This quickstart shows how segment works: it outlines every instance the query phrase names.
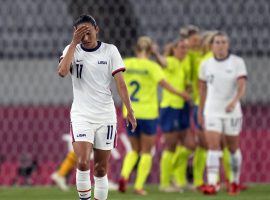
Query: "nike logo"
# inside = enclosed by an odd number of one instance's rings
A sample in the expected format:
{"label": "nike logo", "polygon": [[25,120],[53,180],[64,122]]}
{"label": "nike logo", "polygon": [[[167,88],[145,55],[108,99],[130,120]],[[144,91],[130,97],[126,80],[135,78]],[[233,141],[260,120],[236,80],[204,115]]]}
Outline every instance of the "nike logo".
{"label": "nike logo", "polygon": [[84,60],[78,60],[77,58],[76,62],[80,62]]}
{"label": "nike logo", "polygon": [[106,142],[107,145],[112,143],[110,142]]}

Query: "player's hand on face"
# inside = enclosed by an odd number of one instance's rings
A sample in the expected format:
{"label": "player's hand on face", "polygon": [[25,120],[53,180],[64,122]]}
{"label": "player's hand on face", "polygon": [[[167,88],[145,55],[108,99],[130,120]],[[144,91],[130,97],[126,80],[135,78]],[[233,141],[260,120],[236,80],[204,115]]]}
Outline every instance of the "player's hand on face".
{"label": "player's hand on face", "polygon": [[134,117],[134,113],[135,112],[132,111],[128,112],[127,117],[127,127],[130,123],[132,127],[131,131],[134,132],[137,126],[137,122],[135,116]]}
{"label": "player's hand on face", "polygon": [[236,103],[233,101],[229,103],[226,108],[226,112],[228,113],[233,111],[235,107]]}
{"label": "player's hand on face", "polygon": [[81,41],[84,35],[88,33],[89,31],[90,33],[90,27],[89,27],[85,25],[83,25],[76,29],[75,27],[74,30],[73,36],[72,40],[72,43],[77,44],[79,44]]}

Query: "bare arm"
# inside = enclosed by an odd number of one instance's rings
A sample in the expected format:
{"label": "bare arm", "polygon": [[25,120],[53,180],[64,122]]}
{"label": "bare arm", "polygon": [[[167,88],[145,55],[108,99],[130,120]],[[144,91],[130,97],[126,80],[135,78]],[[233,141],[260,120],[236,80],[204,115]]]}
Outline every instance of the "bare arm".
{"label": "bare arm", "polygon": [[155,57],[157,60],[157,61],[161,66],[162,67],[164,68],[167,67],[167,61],[165,56],[161,55],[159,51],[158,46],[157,44],[153,44],[152,47],[152,53]]}
{"label": "bare arm", "polygon": [[242,77],[237,80],[237,92],[235,96],[232,100],[228,105],[226,108],[226,112],[232,112],[234,109],[237,102],[241,100],[241,98],[245,95],[246,87],[246,77]]}
{"label": "bare arm", "polygon": [[59,63],[58,68],[58,72],[59,76],[64,77],[69,73],[71,64],[74,56],[75,48],[76,50],[76,45],[80,43],[82,38],[89,30],[90,29],[86,26],[83,26],[77,29],[74,29],[73,37],[72,42],[71,42],[66,54],[64,56]]}
{"label": "bare arm", "polygon": [[189,94],[185,91],[181,92],[176,89],[165,80],[163,78],[159,83],[160,86],[164,88],[170,92],[183,98],[185,101],[189,101],[191,98]]}
{"label": "bare arm", "polygon": [[200,80],[199,84],[200,100],[198,112],[198,121],[202,128],[203,126],[203,112],[205,104],[207,89],[207,85],[205,84],[208,84],[204,81],[202,81]]}
{"label": "bare arm", "polygon": [[119,72],[114,75],[114,78],[116,82],[117,89],[121,99],[127,110],[127,118],[130,123],[131,123],[132,127],[132,131],[134,131],[137,125],[137,123],[134,114],[131,104],[126,85],[122,75],[122,72]]}

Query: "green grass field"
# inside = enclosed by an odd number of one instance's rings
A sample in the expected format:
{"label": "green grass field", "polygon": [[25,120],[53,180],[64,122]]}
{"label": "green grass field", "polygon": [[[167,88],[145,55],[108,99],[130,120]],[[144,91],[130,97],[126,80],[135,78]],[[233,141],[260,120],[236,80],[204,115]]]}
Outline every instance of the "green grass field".
{"label": "green grass field", "polygon": [[[143,197],[133,194],[130,189],[126,194],[120,194],[117,192],[110,192],[108,200],[207,200],[225,200],[229,199],[242,200],[270,200],[270,185],[254,185],[247,190],[243,192],[237,196],[229,196],[222,190],[218,195],[209,197],[203,195],[198,192],[186,191],[183,193],[163,193],[159,191],[157,186],[147,186],[147,191],[149,191],[149,195]],[[0,200],[78,200],[77,195],[74,187],[68,192],[63,192],[58,189],[59,188],[53,187],[0,187]]]}

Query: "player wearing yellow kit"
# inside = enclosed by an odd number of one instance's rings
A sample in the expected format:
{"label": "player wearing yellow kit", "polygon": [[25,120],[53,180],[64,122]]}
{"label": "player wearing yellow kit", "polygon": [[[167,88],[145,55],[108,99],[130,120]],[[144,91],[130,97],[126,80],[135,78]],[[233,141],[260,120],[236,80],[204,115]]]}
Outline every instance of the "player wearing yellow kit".
{"label": "player wearing yellow kit", "polygon": [[[165,76],[158,64],[149,59],[152,53],[152,40],[148,37],[140,37],[137,43],[136,52],[136,57],[126,59],[125,62],[126,71],[124,77],[127,85],[135,115],[138,124],[135,132],[131,132],[128,126],[127,130],[133,151],[128,152],[125,156],[121,172],[121,178],[119,182],[119,192],[126,192],[126,184],[132,171],[140,156],[134,188],[136,193],[140,195],[144,195],[147,193],[143,189],[144,184],[149,174],[152,164],[152,159],[151,150],[154,144],[157,126],[158,112],[158,85],[173,93],[172,96],[182,96],[188,99],[189,97],[185,92],[181,92],[173,87],[165,80]],[[126,112],[124,108],[124,117],[126,116]]]}
{"label": "player wearing yellow kit", "polygon": [[[179,191],[179,188],[174,188],[170,186],[170,181],[174,164],[177,163],[178,165],[178,161],[174,161],[174,154],[178,143],[183,133],[187,128],[187,122],[185,119],[184,111],[185,99],[172,95],[166,91],[163,91],[162,96],[160,116],[160,124],[163,134],[164,132],[165,145],[164,149],[160,163],[160,190],[167,192]],[[155,55],[159,63],[163,66],[163,70],[169,83],[181,91],[186,91],[186,70],[189,64],[189,60],[184,58],[186,58],[187,46],[185,40],[181,39],[174,43],[173,50],[173,56],[165,57],[161,56],[157,50],[155,51]],[[180,180],[175,180],[178,182]]]}

